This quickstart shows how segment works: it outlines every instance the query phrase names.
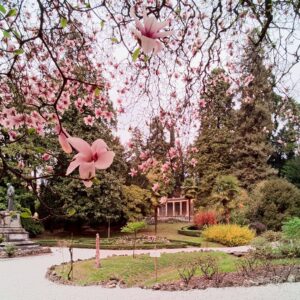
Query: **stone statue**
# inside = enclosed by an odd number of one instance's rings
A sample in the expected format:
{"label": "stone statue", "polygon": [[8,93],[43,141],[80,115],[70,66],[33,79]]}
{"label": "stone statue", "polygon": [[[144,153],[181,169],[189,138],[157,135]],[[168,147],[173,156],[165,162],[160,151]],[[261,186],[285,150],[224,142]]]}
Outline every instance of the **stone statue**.
{"label": "stone statue", "polygon": [[7,186],[8,186],[7,193],[8,207],[8,211],[14,211],[15,209],[14,200],[15,190],[12,184],[10,183],[8,183]]}

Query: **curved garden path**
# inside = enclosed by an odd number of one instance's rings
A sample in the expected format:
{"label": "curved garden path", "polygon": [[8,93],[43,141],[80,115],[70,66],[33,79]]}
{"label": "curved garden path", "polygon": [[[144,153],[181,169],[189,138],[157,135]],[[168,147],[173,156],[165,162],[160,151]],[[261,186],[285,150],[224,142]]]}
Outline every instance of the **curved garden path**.
{"label": "curved garden path", "polygon": [[[68,249],[52,248],[53,253],[37,256],[19,258],[5,259],[0,260],[0,299],[3,300],[107,300],[166,300],[170,299],[175,300],[192,299],[223,300],[300,300],[300,283],[288,283],[284,284],[245,288],[227,288],[173,292],[155,291],[136,288],[122,289],[118,288],[112,289],[107,289],[96,286],[81,287],[77,286],[65,286],[56,284],[46,279],[45,275],[47,268],[54,264],[58,264],[69,259]],[[94,256],[94,250],[88,249],[74,249],[74,259],[85,259]],[[131,254],[131,251],[102,250],[101,257],[105,257],[115,254]],[[184,249],[176,249],[160,250],[164,252],[193,251],[202,249],[196,248],[186,248]],[[137,250],[137,253],[148,253],[150,250]],[[238,251],[247,251],[246,247],[240,248],[239,246]],[[228,248],[217,249],[219,250],[228,251]]]}

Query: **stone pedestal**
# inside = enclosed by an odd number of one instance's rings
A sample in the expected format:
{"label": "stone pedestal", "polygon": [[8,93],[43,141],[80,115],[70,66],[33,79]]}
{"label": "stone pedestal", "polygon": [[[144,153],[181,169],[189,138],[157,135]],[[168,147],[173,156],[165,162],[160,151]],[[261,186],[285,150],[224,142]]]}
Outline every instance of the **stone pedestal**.
{"label": "stone pedestal", "polygon": [[39,245],[29,240],[29,235],[27,231],[22,227],[19,213],[4,211],[0,211],[0,236],[2,236],[4,240],[0,245],[0,249],[5,247],[8,243],[14,245],[17,249],[21,249],[34,248],[39,247]]}

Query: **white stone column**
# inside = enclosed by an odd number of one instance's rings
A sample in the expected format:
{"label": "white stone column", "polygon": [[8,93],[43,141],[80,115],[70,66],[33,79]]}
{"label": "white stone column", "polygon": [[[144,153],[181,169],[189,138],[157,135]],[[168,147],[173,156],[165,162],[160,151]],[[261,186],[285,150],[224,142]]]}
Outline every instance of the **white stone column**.
{"label": "white stone column", "polygon": [[165,208],[165,215],[167,218],[168,214],[168,204],[166,201]]}
{"label": "white stone column", "polygon": [[175,201],[173,201],[173,217],[175,217]]}
{"label": "white stone column", "polygon": [[180,216],[182,216],[182,199],[180,202]]}
{"label": "white stone column", "polygon": [[160,215],[160,208],[158,206],[158,209],[157,214],[159,218]]}

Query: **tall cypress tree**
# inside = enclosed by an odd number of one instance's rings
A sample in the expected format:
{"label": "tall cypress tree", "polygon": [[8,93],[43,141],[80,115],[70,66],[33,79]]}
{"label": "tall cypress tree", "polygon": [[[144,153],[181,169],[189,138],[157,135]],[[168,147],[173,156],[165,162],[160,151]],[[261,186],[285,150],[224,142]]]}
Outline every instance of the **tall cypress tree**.
{"label": "tall cypress tree", "polygon": [[153,157],[159,161],[163,161],[165,158],[168,151],[170,147],[170,144],[166,141],[165,130],[163,123],[160,120],[158,116],[155,116],[151,121],[149,126],[150,134],[147,140],[147,149],[151,151]]}
{"label": "tall cypress tree", "polygon": [[202,108],[200,108],[200,119],[201,125],[198,136],[193,147],[196,147],[197,151],[194,155],[197,161],[196,166],[192,169],[197,181],[199,185],[198,200],[196,205],[201,206],[206,206],[208,198],[210,195],[217,176],[221,175],[228,174],[232,163],[231,156],[234,131],[235,113],[233,99],[229,89],[230,85],[229,81],[223,69],[215,69],[212,73],[206,85],[205,90],[202,95]]}
{"label": "tall cypress tree", "polygon": [[272,115],[274,108],[274,99],[275,95],[273,91],[274,83],[271,70],[266,68],[264,62],[264,55],[262,50],[255,47],[250,42],[246,50],[242,61],[244,74],[241,92],[242,97],[241,104],[238,114],[237,123],[234,146],[234,157],[232,169],[232,173],[239,179],[242,187],[249,189],[256,183],[267,178],[275,173],[275,170],[270,167],[267,162],[272,152],[272,147],[269,140],[270,134],[273,130]]}

